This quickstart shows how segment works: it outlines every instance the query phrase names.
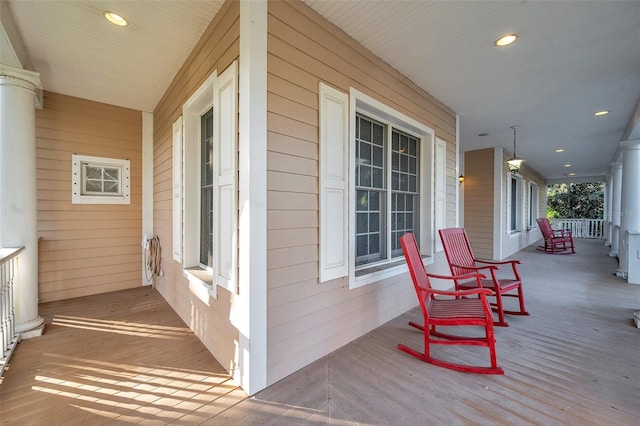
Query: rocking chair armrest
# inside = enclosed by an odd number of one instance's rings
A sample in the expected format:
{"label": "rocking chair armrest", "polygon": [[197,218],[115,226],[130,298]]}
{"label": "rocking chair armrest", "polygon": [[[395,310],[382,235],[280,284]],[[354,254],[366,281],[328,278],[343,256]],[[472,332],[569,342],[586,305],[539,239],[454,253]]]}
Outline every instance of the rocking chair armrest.
{"label": "rocking chair armrest", "polygon": [[460,275],[452,276],[433,274],[427,273],[427,277],[432,278],[450,280],[463,280],[473,278],[485,279],[486,275],[485,274],[477,273],[471,273]]}
{"label": "rocking chair armrest", "polygon": [[481,287],[467,290],[452,291],[446,290],[439,290],[431,288],[419,287],[417,288],[428,293],[431,293],[436,296],[438,295],[445,296],[464,297],[478,295],[492,296],[495,293],[490,289]]}
{"label": "rocking chair armrest", "polygon": [[516,264],[521,264],[521,260],[513,260],[497,261],[493,261],[478,259],[474,259],[475,262],[477,262],[492,265]]}
{"label": "rocking chair armrest", "polygon": [[[483,269],[499,269],[495,266],[490,265],[486,266],[468,266],[462,265],[452,264],[449,266],[454,267],[468,269],[476,270],[477,271]],[[454,277],[457,278],[458,278],[458,276]]]}

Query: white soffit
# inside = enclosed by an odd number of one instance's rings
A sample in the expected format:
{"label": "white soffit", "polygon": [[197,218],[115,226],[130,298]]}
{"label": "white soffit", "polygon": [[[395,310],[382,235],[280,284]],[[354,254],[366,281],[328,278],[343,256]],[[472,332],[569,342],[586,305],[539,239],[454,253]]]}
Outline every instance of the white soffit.
{"label": "white soffit", "polygon": [[[41,72],[41,79],[45,90],[144,111],[152,111],[172,80],[223,3],[219,0],[111,1],[85,1],[7,0],[13,20],[19,31],[35,71]],[[130,25],[122,28],[110,24],[102,14],[108,9],[128,18]]]}

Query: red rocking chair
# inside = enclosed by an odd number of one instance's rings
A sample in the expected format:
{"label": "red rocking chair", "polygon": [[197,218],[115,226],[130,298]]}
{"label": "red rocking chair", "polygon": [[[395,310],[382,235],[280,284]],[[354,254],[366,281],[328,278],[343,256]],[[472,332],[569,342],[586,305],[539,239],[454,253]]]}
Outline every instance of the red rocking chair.
{"label": "red rocking chair", "polygon": [[[424,332],[424,354],[403,344],[396,345],[398,349],[423,361],[439,366],[463,372],[487,374],[504,374],[503,369],[497,366],[497,361],[493,328],[493,320],[486,296],[492,294],[492,290],[480,288],[480,278],[485,276],[477,273],[454,277],[450,277],[431,274],[426,273],[414,236],[410,233],[406,233],[399,239],[412,279],[424,319],[424,324],[419,324],[412,321],[408,324]],[[468,345],[489,347],[491,367],[467,365],[449,362],[434,358],[430,354],[430,344],[453,345]],[[475,279],[478,285],[473,290],[455,291],[444,291],[432,289],[429,281],[429,277],[440,279]],[[437,326],[477,326],[484,327],[484,337],[470,337],[448,334],[437,331]],[[450,298],[442,298],[437,296],[447,296]]]}
{"label": "red rocking chair", "polygon": [[[538,247],[538,250],[544,251],[545,253],[554,254],[574,254],[575,251],[572,234],[570,230],[553,230],[548,218],[545,217],[536,219],[544,239],[544,246]],[[571,249],[571,253],[566,250]]]}
{"label": "red rocking chair", "polygon": [[[479,260],[475,258],[464,228],[450,228],[439,230],[439,232],[445,253],[452,275],[461,275],[488,270],[491,278],[479,280],[478,284],[475,280],[465,280],[458,277],[455,281],[455,290],[466,290],[476,288],[480,286],[491,289],[495,294],[496,303],[491,303],[494,311],[498,313],[498,321],[493,325],[502,326],[508,326],[503,314],[520,315],[529,315],[525,308],[521,277],[515,265],[522,263],[518,260],[496,261]],[[520,311],[504,310],[502,297],[518,297]],[[495,272],[499,269],[498,265],[508,265],[512,266],[513,278],[498,278]]]}

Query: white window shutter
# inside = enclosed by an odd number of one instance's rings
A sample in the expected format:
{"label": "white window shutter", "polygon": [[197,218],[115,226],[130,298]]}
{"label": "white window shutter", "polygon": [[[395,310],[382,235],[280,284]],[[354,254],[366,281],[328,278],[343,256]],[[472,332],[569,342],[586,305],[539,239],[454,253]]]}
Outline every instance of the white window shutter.
{"label": "white window shutter", "polygon": [[182,263],[182,117],[179,117],[173,124],[173,213],[173,259],[178,262]]}
{"label": "white window shutter", "polygon": [[216,140],[214,142],[214,159],[216,166],[214,170],[214,255],[213,270],[215,283],[230,291],[235,293],[237,288],[237,138],[238,132],[237,93],[237,61],[234,61],[219,77],[214,92],[214,108]]}
{"label": "white window shutter", "polygon": [[320,160],[320,195],[319,199],[320,217],[320,252],[319,281],[323,282],[348,275],[348,236],[348,181],[349,95],[320,82],[319,117]]}
{"label": "white window shutter", "polygon": [[436,189],[435,204],[435,249],[437,253],[443,250],[442,244],[438,232],[439,229],[444,229],[446,226],[446,143],[443,139],[436,138],[435,163],[435,185]]}

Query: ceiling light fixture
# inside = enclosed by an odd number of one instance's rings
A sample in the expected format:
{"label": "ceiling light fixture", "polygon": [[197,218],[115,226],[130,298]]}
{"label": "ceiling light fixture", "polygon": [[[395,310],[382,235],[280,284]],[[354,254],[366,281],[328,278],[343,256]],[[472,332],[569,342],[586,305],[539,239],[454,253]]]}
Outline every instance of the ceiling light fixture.
{"label": "ceiling light fixture", "polygon": [[498,47],[502,47],[510,45],[516,41],[519,36],[517,34],[513,33],[509,33],[503,35],[495,41],[495,45]]}
{"label": "ceiling light fixture", "polygon": [[564,167],[567,168],[573,166],[570,164],[564,164]]}
{"label": "ceiling light fixture", "polygon": [[516,129],[520,126],[515,126],[510,126],[513,130],[514,137],[513,142],[514,148],[513,153],[513,157],[512,157],[506,161],[510,171],[514,173],[518,172],[522,164],[525,160],[516,156]]}
{"label": "ceiling light fixture", "polygon": [[558,153],[564,152],[564,149],[556,149],[555,152]]}
{"label": "ceiling light fixture", "polygon": [[606,115],[610,112],[607,110],[600,110],[602,111],[598,111],[594,113],[594,116],[601,116]]}
{"label": "ceiling light fixture", "polygon": [[569,176],[575,176],[575,174],[576,173],[573,172],[569,173]]}
{"label": "ceiling light fixture", "polygon": [[109,11],[105,11],[104,14],[105,18],[110,22],[115,25],[123,27],[127,26],[129,24],[126,18],[114,12]]}

